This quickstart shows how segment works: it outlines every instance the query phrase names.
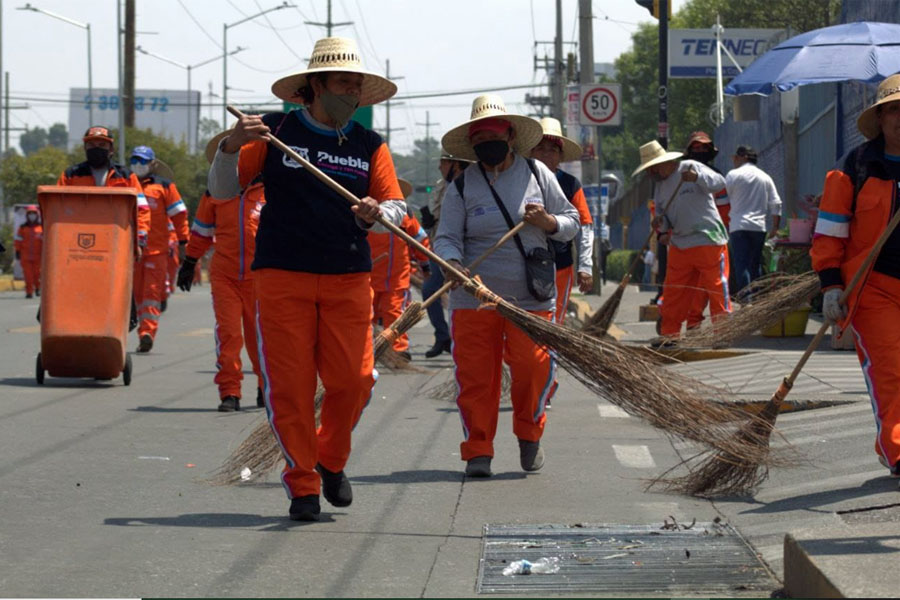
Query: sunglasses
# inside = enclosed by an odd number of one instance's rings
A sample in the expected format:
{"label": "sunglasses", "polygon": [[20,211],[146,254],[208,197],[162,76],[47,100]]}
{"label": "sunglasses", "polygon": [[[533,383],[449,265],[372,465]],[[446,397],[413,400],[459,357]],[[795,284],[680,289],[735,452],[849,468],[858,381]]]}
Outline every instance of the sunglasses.
{"label": "sunglasses", "polygon": [[148,159],[134,156],[130,158],[130,164],[135,165],[133,164],[138,164],[145,165],[150,163],[151,161]]}

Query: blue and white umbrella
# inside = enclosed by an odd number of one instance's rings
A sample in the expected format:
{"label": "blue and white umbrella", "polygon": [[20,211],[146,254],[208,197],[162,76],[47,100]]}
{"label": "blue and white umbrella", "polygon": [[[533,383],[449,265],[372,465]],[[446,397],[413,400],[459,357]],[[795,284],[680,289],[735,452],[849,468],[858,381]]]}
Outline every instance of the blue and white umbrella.
{"label": "blue and white umbrella", "polygon": [[726,86],[724,92],[729,95],[757,94],[768,95],[776,89],[783,92],[800,85],[848,81],[877,82],[900,71],[900,24],[873,22],[857,22],[832,26],[807,32],[785,41],[762,55]]}

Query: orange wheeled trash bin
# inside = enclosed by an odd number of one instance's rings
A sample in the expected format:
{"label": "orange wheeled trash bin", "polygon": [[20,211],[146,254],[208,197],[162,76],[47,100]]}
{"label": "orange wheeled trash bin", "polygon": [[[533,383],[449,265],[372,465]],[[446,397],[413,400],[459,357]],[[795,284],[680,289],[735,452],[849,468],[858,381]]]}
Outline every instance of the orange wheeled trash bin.
{"label": "orange wheeled trash bin", "polygon": [[99,379],[112,379],[122,374],[125,385],[130,385],[131,361],[126,349],[131,303],[133,272],[137,242],[136,221],[137,191],[131,189],[78,186],[38,186],[38,198],[43,217],[44,233],[44,249],[42,258],[41,333],[41,349],[36,362],[36,380],[42,385],[45,372],[57,377],[87,377]]}

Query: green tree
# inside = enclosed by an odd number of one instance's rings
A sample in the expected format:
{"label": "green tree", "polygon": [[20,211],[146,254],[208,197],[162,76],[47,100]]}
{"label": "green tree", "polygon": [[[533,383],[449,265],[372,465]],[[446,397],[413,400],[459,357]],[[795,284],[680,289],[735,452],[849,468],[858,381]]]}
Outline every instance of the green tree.
{"label": "green tree", "polygon": [[[397,176],[407,180],[415,186],[426,186],[433,185],[441,177],[438,168],[438,163],[441,151],[440,143],[437,139],[429,137],[428,139],[422,139],[414,140],[414,147],[411,155],[393,155]],[[409,198],[410,203],[418,206],[424,204],[426,200],[426,194],[418,193]]]}
{"label": "green tree", "polygon": [[[621,168],[628,174],[639,164],[638,146],[656,138],[658,115],[658,29],[656,23],[643,23],[632,36],[632,48],[619,56],[615,62],[618,79],[623,85],[623,127],[616,131],[604,132],[602,144],[604,168],[611,169]],[[707,28],[715,23],[717,13],[726,28],[789,28],[792,35],[837,23],[840,12],[840,0],[780,0],[776,2],[765,0],[690,0],[673,17],[670,28]],[[714,129],[708,117],[710,109],[715,101],[715,79],[673,79],[669,81],[668,98],[669,139],[671,149],[681,149],[692,131]]]}
{"label": "green tree", "polygon": [[34,203],[36,199],[36,190],[39,185],[50,185],[55,184],[59,176],[69,163],[66,153],[59,149],[51,146],[46,146],[25,156],[13,155],[7,155],[0,164],[0,182],[3,186],[6,206],[19,203]]}
{"label": "green tree", "polygon": [[68,133],[66,127],[63,123],[54,123],[48,130],[48,144],[65,151],[68,145]]}
{"label": "green tree", "polygon": [[30,155],[44,147],[48,144],[48,131],[40,127],[36,127],[30,129],[26,128],[26,131],[21,134],[19,144],[25,154]]}

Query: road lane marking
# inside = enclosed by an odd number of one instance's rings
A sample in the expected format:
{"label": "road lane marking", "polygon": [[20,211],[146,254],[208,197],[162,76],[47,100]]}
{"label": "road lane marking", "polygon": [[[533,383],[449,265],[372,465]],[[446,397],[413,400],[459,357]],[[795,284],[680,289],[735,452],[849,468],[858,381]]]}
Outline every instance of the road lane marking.
{"label": "road lane marking", "polygon": [[629,418],[629,414],[617,406],[610,404],[598,404],[597,406],[601,418]]}
{"label": "road lane marking", "polygon": [[635,446],[613,445],[613,449],[617,459],[623,466],[634,468],[654,468],[656,464],[647,446],[643,445]]}

